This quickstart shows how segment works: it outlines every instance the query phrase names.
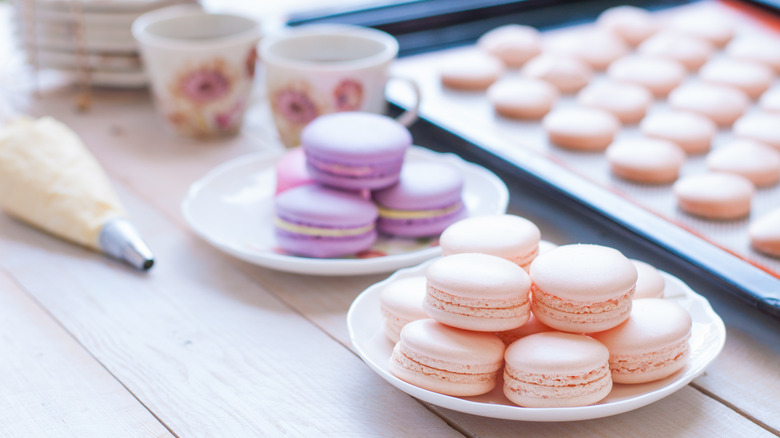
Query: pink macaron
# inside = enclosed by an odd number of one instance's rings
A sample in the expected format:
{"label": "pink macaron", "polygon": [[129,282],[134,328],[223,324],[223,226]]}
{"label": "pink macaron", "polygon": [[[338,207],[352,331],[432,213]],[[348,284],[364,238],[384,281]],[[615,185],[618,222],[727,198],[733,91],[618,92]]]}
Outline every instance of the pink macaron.
{"label": "pink macaron", "polygon": [[395,346],[389,362],[389,371],[399,378],[411,384],[431,391],[454,396],[471,396],[487,393],[495,387],[498,381],[498,375],[503,365],[504,344],[495,334],[467,331],[444,325],[430,319],[423,319],[408,323],[401,331],[399,342]]}
{"label": "pink macaron", "polygon": [[419,275],[400,279],[392,282],[382,289],[380,295],[380,307],[384,320],[384,330],[387,337],[394,343],[398,342],[401,329],[408,323],[415,320],[429,318],[422,308],[426,292],[426,276]]}
{"label": "pink macaron", "polygon": [[497,215],[476,216],[461,220],[449,226],[442,234],[439,241],[444,256],[461,253],[480,253],[494,255],[508,260],[527,270],[531,262],[538,254],[541,234],[539,229],[532,221],[516,215],[505,214]]}
{"label": "pink macaron", "polygon": [[616,249],[598,245],[575,244],[561,246],[536,258],[530,266],[530,274],[532,281],[532,312],[543,323],[557,330],[576,333],[588,333],[601,331],[614,327],[627,319],[630,313],[637,277],[637,271],[632,262]]}
{"label": "pink macaron", "polygon": [[277,195],[289,189],[303,185],[316,183],[309,173],[306,167],[306,160],[304,152],[302,148],[299,147],[288,150],[275,165],[276,184],[275,193]]}
{"label": "pink macaron", "polygon": [[508,345],[521,338],[534,334],[544,332],[553,331],[553,329],[543,324],[532,314],[531,314],[528,321],[523,325],[515,329],[497,332],[495,332],[498,337],[507,345]]}
{"label": "pink macaron", "polygon": [[414,161],[404,164],[398,183],[389,187],[374,191],[372,197],[379,209],[379,218],[377,224],[378,231],[384,234],[407,237],[422,237],[439,235],[445,228],[457,221],[466,217],[468,213],[462,200],[463,178],[455,168],[445,163],[422,161]]}
{"label": "pink macaron", "polygon": [[529,291],[531,281],[527,273],[519,266],[505,259],[492,255],[473,253],[465,253],[445,256],[433,262],[426,270],[427,288],[424,310],[431,317],[442,323],[467,330],[484,331],[501,331],[516,328],[526,323],[529,317]]}
{"label": "pink macaron", "polygon": [[609,352],[603,344],[585,335],[559,332],[545,332],[523,337],[506,348],[503,392],[509,400],[521,406],[539,408],[584,406],[594,404],[606,397],[612,389],[612,382],[608,363]]}
{"label": "pink macaron", "polygon": [[610,366],[613,382],[618,383],[643,383],[661,379],[669,376],[685,366],[690,356],[689,342],[692,325],[690,314],[677,303],[667,300],[649,298],[635,301],[629,318],[623,323],[609,330],[591,335],[597,340],[604,344],[610,352]]}
{"label": "pink macaron", "polygon": [[306,157],[308,171],[314,179],[325,185],[351,190],[376,189],[390,186],[398,181],[405,154],[412,141],[410,131],[393,119],[379,114],[359,112],[341,112],[321,116],[307,125],[301,133],[301,141]]}

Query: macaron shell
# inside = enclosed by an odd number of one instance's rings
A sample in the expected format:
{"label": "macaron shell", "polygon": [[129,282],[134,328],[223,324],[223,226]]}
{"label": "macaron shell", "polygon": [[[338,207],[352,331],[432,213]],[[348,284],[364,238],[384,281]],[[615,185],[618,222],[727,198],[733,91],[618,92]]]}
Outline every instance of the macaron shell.
{"label": "macaron shell", "polygon": [[320,116],[304,128],[301,135],[301,141],[308,158],[312,155],[321,156],[333,161],[358,164],[386,161],[392,161],[402,158],[412,141],[410,132],[402,125],[393,119],[382,115],[364,112],[339,112]]}
{"label": "macaron shell", "polygon": [[593,108],[573,107],[551,111],[542,121],[542,125],[551,143],[568,149],[590,151],[600,151],[605,149],[613,140],[621,126],[619,119],[609,112]]}
{"label": "macaron shell", "polygon": [[444,208],[460,202],[463,188],[463,178],[455,169],[445,163],[427,162],[407,162],[402,169],[398,183],[387,188],[374,191],[371,196],[380,207],[401,210],[427,210]]}
{"label": "macaron shell", "polygon": [[411,322],[405,326],[390,358],[390,371],[399,378],[422,388],[445,394],[457,396],[478,395],[489,391],[496,385],[499,371],[503,363],[504,343],[492,333],[477,333],[446,326],[430,319],[424,319]]}
{"label": "macaron shell", "polygon": [[277,195],[289,189],[308,184],[313,184],[316,182],[307,171],[305,155],[302,148],[298,147],[290,150],[284,154],[280,160],[276,163],[275,168],[276,183],[275,194]]}
{"label": "macaron shell", "polygon": [[563,34],[551,35],[544,41],[544,53],[553,54],[561,54],[574,57],[584,62],[595,70],[603,70],[612,62],[627,54],[630,50],[626,43],[618,36],[611,32],[596,28]]}
{"label": "macaron shell", "polygon": [[751,246],[755,249],[765,254],[776,257],[780,257],[780,208],[776,208],[753,221],[750,225],[748,230]]}
{"label": "macaron shell", "polygon": [[551,84],[557,88],[560,93],[573,93],[579,90],[588,84],[594,74],[592,68],[584,62],[572,56],[567,55],[547,54],[542,54],[528,61],[523,67],[521,71],[522,75],[529,78],[543,80]]}
{"label": "macaron shell", "polygon": [[513,215],[490,215],[467,218],[451,225],[441,234],[439,242],[443,255],[477,252],[497,256],[508,260],[522,267],[526,268],[538,253],[541,234],[539,228],[531,221],[522,217]]}
{"label": "macaron shell", "polygon": [[370,202],[356,194],[327,188],[319,185],[303,185],[283,192],[275,198],[275,213],[277,222],[274,232],[277,243],[282,249],[297,255],[320,258],[340,257],[367,249],[376,241],[377,236],[375,223],[378,213],[375,206]]}
{"label": "macaron shell", "polygon": [[712,141],[718,130],[717,125],[713,121],[706,117],[695,113],[679,111],[664,111],[666,112],[651,113],[640,122],[640,131],[647,137],[666,140],[676,143],[688,154],[701,154],[710,150]]}
{"label": "macaron shell", "polygon": [[672,60],[648,56],[635,55],[622,58],[612,63],[607,70],[607,74],[612,80],[642,86],[649,90],[656,97],[665,97],[673,89],[682,83],[687,75],[687,69],[681,64]]}
{"label": "macaron shell", "polygon": [[746,112],[750,105],[750,99],[746,94],[738,89],[729,86],[700,83],[681,85],[671,92],[668,97],[669,106],[675,110],[692,112],[707,117],[719,126],[726,127],[731,125]]}
{"label": "macaron shell", "polygon": [[708,169],[715,172],[724,172],[738,174],[748,179],[757,186],[771,186],[780,181],[780,152],[771,147],[751,140],[741,139],[736,139],[710,152],[706,159]]}
{"label": "macaron shell", "polygon": [[538,256],[531,264],[530,275],[537,288],[553,293],[560,298],[586,302],[612,299],[633,289],[637,279],[637,273],[633,264],[618,250],[600,245],[580,244],[563,245],[545,254]]}
{"label": "macaron shell", "polygon": [[396,182],[402,167],[405,153],[411,143],[411,135],[405,127],[393,119],[379,114],[355,112],[342,112],[322,115],[307,125],[302,132],[301,141],[306,155],[308,172],[319,183],[337,188],[354,190],[375,189],[386,187]]}
{"label": "macaron shell", "polygon": [[581,406],[595,403],[607,396],[613,386],[608,366],[609,351],[603,344],[585,335],[556,332],[545,332],[527,336],[509,345],[505,353],[504,393],[510,400],[519,405],[529,407],[554,407]]}
{"label": "macaron shell", "polygon": [[770,87],[774,80],[774,72],[771,67],[755,62],[730,59],[723,59],[716,61],[711,61],[704,65],[699,72],[699,76],[704,82],[737,88],[746,94],[752,99],[756,99]]}
{"label": "macaron shell", "polygon": [[612,329],[591,335],[597,340],[604,344],[610,352],[610,365],[613,381],[617,383],[642,383],[664,378],[682,368],[688,360],[690,353],[689,339],[693,322],[688,312],[675,302],[658,299],[644,299],[635,301],[630,317],[623,323]]}
{"label": "macaron shell", "polygon": [[446,87],[458,90],[473,91],[485,90],[487,88],[502,76],[505,70],[505,66],[501,60],[490,54],[475,50],[475,51],[462,54],[456,58],[445,59],[440,66],[440,76],[442,84]]}
{"label": "macaron shell", "polygon": [[674,184],[673,189],[677,200],[678,208],[687,213],[709,219],[724,220],[738,219],[749,215],[752,201],[755,191],[754,185],[745,177],[734,174],[719,172],[694,174],[679,180]]}
{"label": "macaron shell", "polygon": [[617,250],[597,245],[586,245],[580,244],[561,246],[536,258],[532,263],[529,271],[533,282],[531,289],[533,314],[543,323],[557,330],[575,333],[588,333],[606,330],[624,322],[630,313],[637,275],[636,267]]}
{"label": "macaron shell", "polygon": [[374,222],[379,215],[376,206],[358,195],[357,193],[338,190],[316,185],[305,185],[287,191],[276,197],[275,202],[276,215],[286,220],[304,223],[320,227],[347,228],[366,225]]}
{"label": "macaron shell", "polygon": [[426,277],[421,275],[397,280],[384,287],[380,294],[380,301],[381,311],[385,320],[385,333],[392,342],[399,342],[401,329],[408,323],[415,320],[428,318],[427,314],[422,310],[426,291]]}
{"label": "macaron shell", "polygon": [[522,268],[507,260],[495,256],[473,253],[465,253],[443,257],[429,265],[427,272],[427,292],[423,307],[426,313],[434,319],[448,325],[468,330],[492,332],[516,328],[526,323],[530,315],[529,290],[531,282],[527,274]]}
{"label": "macaron shell", "polygon": [[601,13],[597,19],[596,24],[600,27],[610,31],[621,37],[627,43],[632,46],[636,46],[656,32],[659,26],[652,14],[641,8],[625,5],[610,8]]}
{"label": "macaron shell", "polygon": [[496,335],[507,345],[508,345],[519,339],[533,334],[551,331],[553,331],[553,329],[545,325],[537,318],[532,314],[531,314],[527,322],[518,328],[504,331],[496,332]]}
{"label": "macaron shell", "polygon": [[690,71],[696,70],[704,64],[705,64],[715,51],[714,47],[710,42],[696,37],[685,35],[679,32],[663,31],[655,34],[647,39],[638,46],[637,50],[641,55],[652,56],[672,60],[680,63]]}
{"label": "macaron shell", "polygon": [[603,82],[589,85],[582,89],[578,95],[578,103],[586,107],[599,109],[611,113],[623,123],[637,123],[644,117],[647,111],[653,103],[653,94],[642,86],[615,82]]}
{"label": "macaron shell", "polygon": [[664,184],[673,182],[678,178],[680,170],[686,159],[686,155],[680,146],[667,140],[640,137],[616,141],[608,147],[605,154],[610,167],[610,171],[615,175],[626,180],[646,184]]}
{"label": "macaron shell", "polygon": [[506,66],[514,68],[520,66],[533,57],[537,55],[541,52],[541,37],[540,33],[536,28],[529,26],[514,24],[510,24],[497,27],[485,33],[476,41],[479,48],[500,59]]}
{"label": "macaron shell", "polygon": [[539,119],[549,112],[559,97],[559,92],[554,86],[547,82],[537,79],[513,77],[499,80],[490,86],[487,91],[487,96],[497,114],[506,117],[516,119]]}
{"label": "macaron shell", "polygon": [[749,139],[766,144],[780,151],[780,129],[777,128],[780,126],[780,113],[769,113],[757,112],[748,114],[739,119],[734,123],[733,130],[736,137]]}
{"label": "macaron shell", "polygon": [[664,296],[665,282],[664,278],[658,270],[653,266],[647,263],[637,260],[631,260],[637,270],[637,280],[636,287],[633,299],[652,298],[661,298]]}

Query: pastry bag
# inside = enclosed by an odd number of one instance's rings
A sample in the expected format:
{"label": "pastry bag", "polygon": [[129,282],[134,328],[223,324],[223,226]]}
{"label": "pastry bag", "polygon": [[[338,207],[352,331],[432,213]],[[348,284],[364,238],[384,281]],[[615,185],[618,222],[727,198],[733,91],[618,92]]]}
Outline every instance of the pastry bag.
{"label": "pastry bag", "polygon": [[0,128],[0,207],[10,215],[59,237],[107,254],[142,270],[150,269],[154,262],[153,255],[136,230],[128,220],[121,204],[101,166],[75,133],[65,125],[49,116],[39,119],[18,119]]}

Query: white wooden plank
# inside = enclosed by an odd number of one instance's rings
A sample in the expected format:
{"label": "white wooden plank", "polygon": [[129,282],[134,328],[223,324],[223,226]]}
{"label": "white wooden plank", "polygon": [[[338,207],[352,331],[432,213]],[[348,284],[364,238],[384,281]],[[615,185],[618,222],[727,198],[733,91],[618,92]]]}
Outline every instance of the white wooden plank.
{"label": "white wooden plank", "polygon": [[[184,227],[184,223],[179,214],[178,206],[190,183],[221,162],[246,153],[260,151],[274,152],[278,146],[268,142],[256,141],[248,135],[216,142],[200,143],[178,137],[164,130],[147,99],[131,93],[109,93],[96,100],[93,112],[89,118],[70,112],[67,96],[50,98],[45,106],[76,129],[83,137],[112,175]],[[344,316],[353,298],[367,286],[383,278],[383,275],[338,279],[326,279],[273,272],[240,262],[227,259],[226,263],[232,263],[302,314],[347,346],[348,340]],[[771,415],[771,408],[758,395],[760,391],[743,390],[731,402],[739,409],[751,412],[759,418]],[[259,132],[267,128],[267,115],[262,108],[257,108],[250,118],[246,131]],[[221,257],[217,251],[205,246],[204,250],[212,257]],[[732,380],[733,369],[722,376],[722,381]],[[759,363],[763,360],[760,351],[756,359]],[[160,261],[161,270],[165,262]]]}
{"label": "white wooden plank", "polygon": [[0,319],[4,330],[0,334],[0,350],[4,359],[0,363],[0,436],[15,437],[45,436],[50,437],[163,437],[171,435],[161,423],[125,388],[61,327],[8,276],[3,271],[0,275]]}
{"label": "white wooden plank", "polygon": [[99,360],[178,436],[273,436],[374,435],[413,436],[420,434],[455,436],[460,435],[413,399],[399,392],[373,374],[357,357],[237,270],[229,260],[198,240],[172,226],[166,219],[125,194],[130,209],[137,212],[136,223],[158,256],[158,265],[148,274],[138,273],[120,264],[44,234],[4,217],[0,217],[0,264]]}
{"label": "white wooden plank", "polygon": [[734,411],[688,386],[660,401],[630,412],[614,416],[590,420],[570,422],[522,422],[488,419],[441,409],[443,415],[459,425],[469,433],[476,431],[478,436],[546,437],[555,438],[592,436],[605,437],[627,437],[638,436],[652,438],[678,437],[682,438],[717,437],[770,437],[775,435],[762,428]]}

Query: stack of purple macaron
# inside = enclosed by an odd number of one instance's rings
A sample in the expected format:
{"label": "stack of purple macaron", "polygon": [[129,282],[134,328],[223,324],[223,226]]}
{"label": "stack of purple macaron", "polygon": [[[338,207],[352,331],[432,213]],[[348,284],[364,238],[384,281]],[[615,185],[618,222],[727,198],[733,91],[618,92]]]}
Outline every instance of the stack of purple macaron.
{"label": "stack of purple macaron", "polygon": [[[283,191],[278,190],[275,200],[275,231],[278,245],[284,250],[297,255],[322,258],[342,256],[361,252],[371,247],[379,233],[404,237],[424,237],[438,235],[449,225],[467,216],[462,200],[463,179],[457,171],[446,164],[429,161],[403,161],[412,141],[409,131],[393,119],[372,113],[343,112],[318,117],[303,130],[301,140],[308,177],[291,176],[299,181]],[[285,179],[284,170],[277,165],[277,182]]]}

